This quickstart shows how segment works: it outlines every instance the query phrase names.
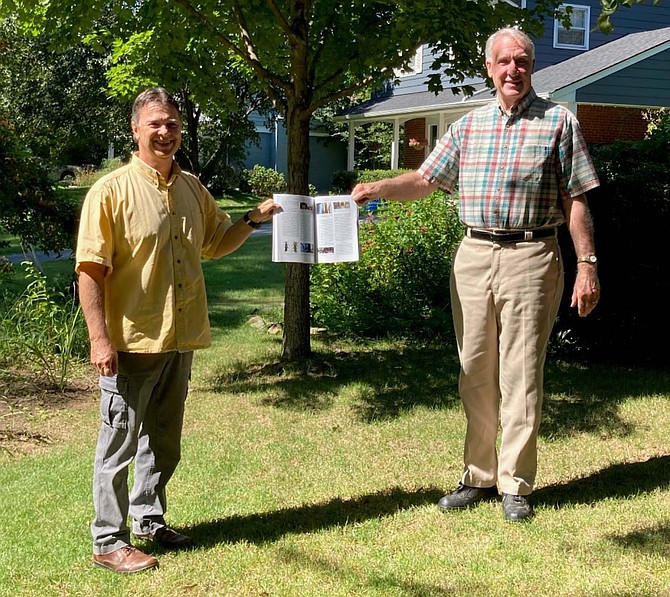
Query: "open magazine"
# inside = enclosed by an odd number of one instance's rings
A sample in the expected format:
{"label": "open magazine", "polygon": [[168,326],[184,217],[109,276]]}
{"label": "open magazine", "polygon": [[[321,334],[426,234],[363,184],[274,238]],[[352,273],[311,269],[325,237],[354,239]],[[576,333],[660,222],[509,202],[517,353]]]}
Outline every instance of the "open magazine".
{"label": "open magazine", "polygon": [[323,263],[358,261],[359,257],[358,226],[358,207],[350,195],[339,195],[310,197],[304,195],[274,194],[274,200],[282,207],[273,215],[273,225],[272,260],[276,262]]}

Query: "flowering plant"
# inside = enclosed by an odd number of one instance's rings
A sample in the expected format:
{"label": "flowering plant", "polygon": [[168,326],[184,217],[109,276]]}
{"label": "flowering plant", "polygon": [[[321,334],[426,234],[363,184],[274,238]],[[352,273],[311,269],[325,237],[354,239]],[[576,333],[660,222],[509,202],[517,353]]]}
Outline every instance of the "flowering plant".
{"label": "flowering plant", "polygon": [[424,139],[409,138],[408,146],[414,149],[421,149],[427,146],[427,141]]}

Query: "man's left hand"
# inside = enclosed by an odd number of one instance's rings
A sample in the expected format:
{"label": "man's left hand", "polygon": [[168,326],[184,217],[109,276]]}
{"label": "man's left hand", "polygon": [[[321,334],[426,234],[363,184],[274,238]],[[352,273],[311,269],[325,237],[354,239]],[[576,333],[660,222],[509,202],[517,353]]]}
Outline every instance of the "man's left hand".
{"label": "man's left hand", "polygon": [[594,309],[600,298],[600,285],[597,273],[597,269],[592,265],[588,264],[579,264],[572,295],[571,307],[577,307],[579,316],[584,318]]}
{"label": "man's left hand", "polygon": [[270,198],[257,205],[257,207],[248,214],[252,222],[261,223],[271,220],[274,212],[282,207],[271,198]]}

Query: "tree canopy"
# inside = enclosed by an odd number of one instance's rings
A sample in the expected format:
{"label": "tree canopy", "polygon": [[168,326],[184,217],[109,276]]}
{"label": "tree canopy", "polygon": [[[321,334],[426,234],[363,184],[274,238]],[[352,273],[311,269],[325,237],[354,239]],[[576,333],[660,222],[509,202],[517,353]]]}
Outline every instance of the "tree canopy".
{"label": "tree canopy", "polygon": [[[156,41],[145,54],[147,64],[174,64],[186,53],[194,59],[201,84],[217,87],[215,65],[234,59],[248,69],[254,81],[284,117],[288,135],[288,191],[305,195],[308,191],[309,153],[309,121],[316,110],[363,88],[393,78],[394,69],[405,69],[420,44],[429,42],[436,50],[434,66],[443,70],[444,77],[432,77],[431,88],[462,83],[466,78],[480,73],[483,67],[482,50],[487,36],[501,26],[520,24],[527,30],[534,30],[537,15],[508,3],[491,0],[447,0],[437,3],[430,0],[189,0],[105,0],[73,3],[68,0],[42,0],[37,6],[30,0],[0,0],[1,8],[19,16],[24,26],[35,31],[58,31],[63,43],[83,38],[94,40],[106,35],[113,39],[119,53],[148,35]],[[308,265],[287,264],[283,356],[288,359],[309,355],[309,286]],[[545,0],[534,10],[539,14],[550,10],[559,2]],[[111,13],[114,19],[102,20]]]}
{"label": "tree canopy", "polygon": [[56,52],[51,43],[53,35],[46,33],[34,36],[23,35],[14,19],[0,20],[0,82],[0,109],[11,121],[16,133],[35,156],[57,166],[88,163],[97,164],[106,156],[109,142],[121,147],[123,138],[130,139],[126,130],[120,131],[127,119],[122,104],[110,97],[105,76],[108,59],[91,48],[80,44]]}

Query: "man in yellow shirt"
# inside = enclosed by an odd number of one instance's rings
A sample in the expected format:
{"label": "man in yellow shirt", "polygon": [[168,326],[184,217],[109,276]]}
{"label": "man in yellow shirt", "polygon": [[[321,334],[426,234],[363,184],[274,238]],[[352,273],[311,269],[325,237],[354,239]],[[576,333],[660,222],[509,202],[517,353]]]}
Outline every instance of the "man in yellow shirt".
{"label": "man in yellow shirt", "polygon": [[[93,490],[95,517],[91,525],[94,564],[119,572],[135,572],[157,567],[159,560],[131,546],[130,535],[150,539],[165,548],[177,549],[191,546],[191,538],[170,528],[165,521],[166,501],[165,488],[179,461],[183,415],[194,350],[210,345],[210,332],[201,258],[219,258],[241,247],[256,226],[271,219],[276,205],[272,199],[265,200],[234,224],[196,177],[181,170],[173,158],[181,143],[181,119],[176,101],[162,88],[147,89],[134,101],[131,123],[138,149],[129,164],[103,177],[89,191],[82,209],[76,257],[80,299],[90,337],[91,361],[100,374],[101,402],[101,425],[95,456]],[[132,493],[128,487],[128,468],[132,460],[136,461]],[[127,523],[129,514],[132,519],[132,530]]]}

